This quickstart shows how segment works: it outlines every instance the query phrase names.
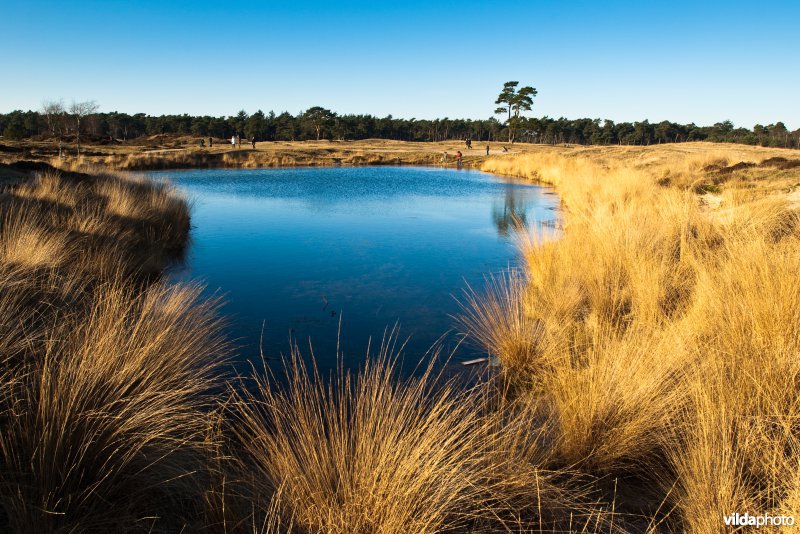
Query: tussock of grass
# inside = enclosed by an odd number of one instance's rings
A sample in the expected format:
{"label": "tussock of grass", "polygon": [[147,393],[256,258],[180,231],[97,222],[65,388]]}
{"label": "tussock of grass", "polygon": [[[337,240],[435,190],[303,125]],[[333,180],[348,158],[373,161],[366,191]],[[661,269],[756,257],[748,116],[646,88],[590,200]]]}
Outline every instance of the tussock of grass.
{"label": "tussock of grass", "polygon": [[240,445],[231,452],[242,475],[237,495],[256,511],[250,522],[257,525],[273,525],[266,531],[331,532],[392,532],[495,531],[502,529],[564,528],[609,525],[604,509],[594,508],[586,482],[581,483],[567,473],[543,469],[540,445],[525,424],[526,418],[511,408],[490,407],[487,387],[471,389],[438,378],[431,363],[418,377],[402,379],[395,370],[394,336],[390,336],[357,373],[342,371],[326,380],[307,368],[296,350],[287,364],[288,384],[271,384],[266,375],[256,379],[256,387],[237,393],[231,406],[230,428]]}
{"label": "tussock of grass", "polygon": [[[87,176],[49,173],[4,192],[0,206],[3,216],[0,228],[0,494],[0,528],[18,532],[163,530],[179,529],[202,510],[198,503],[207,483],[207,431],[204,412],[210,405],[225,351],[214,303],[198,301],[198,288],[164,285],[158,282],[144,283],[145,277],[156,274],[187,240],[188,210],[166,185],[152,185],[115,175]],[[118,213],[116,205],[138,206],[139,212]],[[142,267],[157,257],[157,264]]]}
{"label": "tussock of grass", "polygon": [[7,214],[6,219],[3,223],[3,237],[0,243],[0,261],[9,264],[16,264],[32,268],[56,265],[66,260],[70,254],[68,249],[67,238],[63,233],[57,232],[38,225],[32,217],[28,217],[24,214]]}
{"label": "tussock of grass", "polygon": [[542,344],[546,342],[546,332],[542,321],[530,312],[525,293],[527,282],[522,273],[513,271],[497,276],[490,276],[482,294],[470,288],[465,293],[463,312],[460,318],[461,325],[478,342],[484,347],[491,357],[499,359],[505,370],[521,377],[533,376],[545,364],[537,359],[543,352]]}
{"label": "tussock of grass", "polygon": [[216,330],[213,309],[196,301],[194,289],[152,287],[140,296],[125,286],[111,285],[101,288],[89,303],[89,315],[76,314],[60,316],[58,325],[46,331],[53,338],[42,340],[43,350],[31,355],[17,371],[24,374],[24,383],[12,388],[4,403],[10,412],[0,439],[3,509],[9,526],[13,531],[46,532],[63,529],[106,530],[158,523],[157,518],[169,525],[191,510],[192,502],[201,491],[205,466],[205,434],[203,406],[211,402],[209,396],[223,348],[221,341],[204,333]]}
{"label": "tussock of grass", "polygon": [[[289,384],[284,390],[260,379],[256,394],[245,394],[236,401],[234,430],[244,445],[242,464],[252,466],[253,476],[249,478],[255,495],[274,496],[281,523],[311,532],[436,532],[446,525],[455,528],[480,513],[484,481],[481,466],[485,446],[475,401],[451,385],[432,390],[431,368],[419,378],[400,383],[394,375],[392,355],[385,349],[358,374],[340,373],[330,383],[310,376],[297,355],[292,359]],[[267,506],[271,502],[268,497],[261,502]],[[270,512],[266,506],[259,512]]]}
{"label": "tussock of grass", "polygon": [[[621,165],[619,160],[594,158],[588,153],[571,157],[533,154],[487,161],[483,170],[527,177],[557,186],[567,210],[563,235],[557,240],[522,239],[522,253],[527,266],[525,287],[499,293],[493,285],[482,299],[471,298],[465,321],[487,350],[497,352],[498,338],[515,339],[515,346],[526,346],[524,336],[506,334],[508,317],[520,317],[543,326],[526,339],[540,351],[515,351],[521,358],[501,358],[506,379],[517,385],[513,393],[536,407],[553,458],[588,475],[621,477],[620,495],[638,494],[638,498],[617,498],[618,510],[672,511],[663,526],[701,532],[723,530],[722,516],[747,509],[754,513],[796,513],[798,387],[800,343],[800,287],[795,280],[800,264],[798,215],[784,197],[751,181],[758,163],[733,165],[741,155],[723,152],[687,159],[652,158]],[[725,183],[720,207],[709,209],[692,192],[691,184],[721,170],[752,173]]]}

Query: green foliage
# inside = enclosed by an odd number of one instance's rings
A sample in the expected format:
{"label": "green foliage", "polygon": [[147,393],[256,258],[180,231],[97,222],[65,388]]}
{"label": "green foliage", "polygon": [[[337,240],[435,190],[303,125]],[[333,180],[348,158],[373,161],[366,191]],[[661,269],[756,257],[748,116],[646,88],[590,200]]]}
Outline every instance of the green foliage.
{"label": "green foliage", "polygon": [[15,140],[21,139],[26,136],[26,131],[22,119],[18,117],[13,117],[8,123],[3,130],[3,134],[4,138]]}
{"label": "green foliage", "polygon": [[329,127],[336,115],[336,114],[327,109],[318,106],[314,106],[305,111],[301,116],[302,123],[316,135],[316,139],[319,140],[323,130]]}
{"label": "green foliage", "polygon": [[251,115],[246,121],[244,127],[244,134],[247,139],[263,140],[269,137],[265,127],[265,116],[262,110],[258,110],[255,114]]}
{"label": "green foliage", "polygon": [[[613,144],[640,145],[694,141],[731,142],[764,146],[800,148],[800,130],[790,131],[782,121],[767,125],[756,124],[752,129],[737,127],[729,121],[703,126],[665,121],[654,124],[645,121],[616,123],[608,119],[588,118],[575,119],[523,116],[531,108],[536,89],[524,87],[518,89],[518,82],[507,82],[497,100],[504,105],[497,110],[504,115],[502,122],[494,117],[483,120],[441,118],[432,120],[406,119],[368,115],[341,115],[317,105],[297,115],[258,111],[249,116],[244,110],[230,117],[175,115],[150,116],[142,113],[132,115],[117,112],[93,113],[81,128],[90,136],[111,136],[117,139],[127,139],[160,134],[172,134],[229,138],[235,133],[262,141],[292,141],[318,139],[355,140],[373,138],[423,142],[470,138],[477,142],[508,140],[546,144],[609,145]],[[52,134],[54,127],[45,114],[34,111],[15,111],[0,115],[0,130],[7,139]],[[65,115],[58,118],[57,130],[61,135],[74,127],[74,122]]]}
{"label": "green foliage", "polygon": [[521,112],[530,110],[533,104],[533,99],[538,93],[535,88],[528,86],[521,87],[517,91],[518,81],[509,81],[504,84],[503,88],[496,101],[495,104],[503,104],[494,110],[496,114],[502,114],[507,113],[507,125],[509,142],[513,143],[515,139],[515,135],[522,123],[521,116]]}

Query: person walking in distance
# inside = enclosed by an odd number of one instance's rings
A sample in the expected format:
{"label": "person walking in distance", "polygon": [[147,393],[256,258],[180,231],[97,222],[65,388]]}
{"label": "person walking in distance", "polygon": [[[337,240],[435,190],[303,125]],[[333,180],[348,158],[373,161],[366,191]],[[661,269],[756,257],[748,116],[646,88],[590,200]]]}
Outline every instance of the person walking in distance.
{"label": "person walking in distance", "polygon": [[487,143],[486,150],[486,155],[489,156],[490,151],[490,147]]}

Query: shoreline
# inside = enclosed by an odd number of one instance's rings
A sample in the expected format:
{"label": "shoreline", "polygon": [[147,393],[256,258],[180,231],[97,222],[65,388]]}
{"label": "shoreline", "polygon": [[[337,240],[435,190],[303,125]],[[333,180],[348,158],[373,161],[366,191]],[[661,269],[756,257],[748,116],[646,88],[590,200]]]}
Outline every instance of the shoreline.
{"label": "shoreline", "polygon": [[[241,147],[233,149],[226,145],[200,148],[194,141],[174,140],[172,145],[85,145],[81,157],[75,156],[72,144],[67,148],[73,153],[60,158],[57,146],[50,142],[19,142],[6,146],[0,145],[0,163],[10,163],[22,161],[45,162],[55,167],[72,170],[97,166],[105,170],[141,170],[215,168],[258,168],[396,165],[456,166],[456,152],[462,151],[464,167],[476,167],[486,160],[485,150],[467,150],[460,141],[428,143],[376,140],[361,142],[259,142],[256,149]],[[502,153],[502,143],[491,143],[491,156]],[[443,161],[444,153],[448,154],[447,160]]]}
{"label": "shoreline", "polygon": [[[519,156],[538,155],[561,156],[568,158],[588,157],[605,165],[623,165],[644,169],[662,164],[665,158],[692,158],[703,155],[727,154],[732,160],[748,165],[769,158],[800,159],[800,150],[702,142],[641,146],[610,146],[548,145],[520,143],[489,142],[490,154],[486,155],[484,142],[476,143],[472,150],[465,149],[462,141],[432,142],[410,142],[375,139],[359,141],[259,142],[255,149],[242,147],[233,149],[227,145],[199,148],[196,138],[155,136],[138,144],[85,144],[80,158],[72,154],[59,158],[58,145],[51,141],[0,141],[0,183],[9,178],[19,178],[19,174],[46,170],[50,167],[65,171],[89,172],[118,171],[145,171],[232,168],[295,168],[409,165],[432,167],[456,168],[455,154],[461,150],[464,169],[480,169],[490,161],[512,159]],[[72,152],[75,145],[67,144],[63,150]]]}

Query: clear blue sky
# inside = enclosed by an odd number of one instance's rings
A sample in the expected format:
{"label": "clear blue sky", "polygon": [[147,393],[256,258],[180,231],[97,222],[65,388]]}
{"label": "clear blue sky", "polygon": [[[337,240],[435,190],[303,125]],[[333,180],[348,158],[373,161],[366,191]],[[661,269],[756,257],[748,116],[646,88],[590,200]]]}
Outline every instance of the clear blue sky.
{"label": "clear blue sky", "polygon": [[533,115],[609,118],[616,121],[649,119],[708,124],[727,119],[746,127],[783,120],[791,129],[800,128],[800,1],[720,2],[684,1],[555,1],[365,2],[162,1],[73,1],[3,0],[0,4],[0,25],[3,37],[0,70],[0,112],[39,108],[44,99],[96,100],[103,111],[231,115],[242,109],[298,112],[317,104],[339,112],[426,118],[445,117],[486,118],[492,115],[496,96],[504,81],[515,80],[538,89]]}

